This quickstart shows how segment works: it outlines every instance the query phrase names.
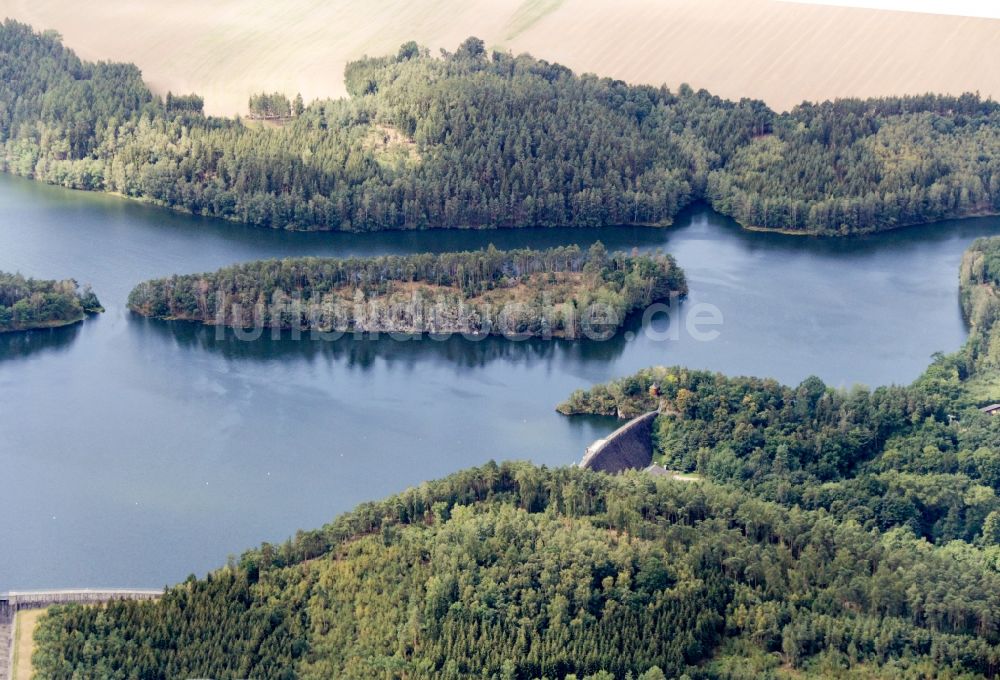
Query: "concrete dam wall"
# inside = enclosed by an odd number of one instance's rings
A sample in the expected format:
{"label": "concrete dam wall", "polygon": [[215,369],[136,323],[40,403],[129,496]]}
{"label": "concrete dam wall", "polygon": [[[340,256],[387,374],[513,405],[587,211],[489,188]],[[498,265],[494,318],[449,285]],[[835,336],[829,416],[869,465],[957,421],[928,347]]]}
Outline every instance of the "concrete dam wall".
{"label": "concrete dam wall", "polygon": [[16,615],[19,610],[46,608],[52,605],[69,603],[98,604],[115,600],[130,599],[153,600],[162,596],[163,590],[139,590],[113,589],[97,590],[83,589],[79,590],[34,591],[0,593],[0,680],[10,680],[13,670],[13,664]]}
{"label": "concrete dam wall", "polygon": [[606,438],[598,440],[588,448],[579,467],[614,474],[633,469],[646,469],[653,461],[653,425],[660,411],[653,411],[631,420]]}

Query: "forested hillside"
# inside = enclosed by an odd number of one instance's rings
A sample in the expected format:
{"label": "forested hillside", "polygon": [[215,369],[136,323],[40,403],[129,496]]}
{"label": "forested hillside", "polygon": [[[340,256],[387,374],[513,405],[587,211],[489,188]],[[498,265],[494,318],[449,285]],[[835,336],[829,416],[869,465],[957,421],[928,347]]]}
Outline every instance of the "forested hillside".
{"label": "forested hillside", "polygon": [[648,369],[628,378],[573,396],[561,409],[573,413],[615,413],[624,401],[623,412],[663,407],[654,432],[658,462],[671,469],[697,473],[785,505],[828,510],[839,519],[856,521],[863,527],[884,530],[902,527],[939,544],[956,539],[977,542],[1000,540],[1000,446],[1000,419],[983,414],[959,395],[962,385],[954,357],[941,357],[914,386],[840,391],[827,388],[818,378],[811,378],[796,387],[786,387],[772,380],[727,377],[719,374],[676,368]]}
{"label": "forested hillside", "polygon": [[1000,239],[980,239],[975,242],[966,253],[963,259],[961,275],[961,296],[963,310],[972,330],[967,352],[968,370],[1000,370]]}
{"label": "forested hillside", "polygon": [[686,482],[633,472],[617,478],[576,468],[550,469],[507,463],[466,471],[354,511],[282,545],[264,545],[203,580],[192,578],[155,603],[121,602],[98,608],[54,608],[37,633],[39,678],[273,677],[278,678],[661,678],[982,678],[1000,673],[1000,419],[981,413],[973,385],[999,373],[985,342],[996,326],[1000,238],[974,243],[962,268],[962,293],[972,326],[971,340],[958,354],[939,357],[913,386],[840,392],[812,377],[793,389],[772,381],[674,369],[655,369],[573,396],[562,411],[627,414],[661,406],[656,435],[661,460],[671,468],[701,472],[706,481]]}
{"label": "forested hillside", "polygon": [[61,326],[82,320],[87,313],[103,312],[103,308],[95,295],[88,287],[81,292],[76,282],[72,280],[58,281],[48,281],[25,278],[21,275],[0,272],[0,332],[25,330]]}
{"label": "forested hillside", "polygon": [[968,678],[994,674],[1000,661],[995,613],[1000,605],[1000,574],[996,569],[997,549],[983,550],[961,542],[937,548],[901,529],[883,533],[836,521],[823,511],[789,510],[710,483],[693,485],[632,475],[616,478],[577,469],[548,470],[523,464],[490,464],[361,508],[284,546],[266,546],[204,580],[178,585],[158,603],[121,602],[98,610],[76,606],[54,609],[40,626],[35,664],[40,678],[247,678],[503,678],[624,677],[761,678],[790,667],[818,674],[852,668],[858,676]]}
{"label": "forested hillside", "polygon": [[702,198],[747,226],[833,234],[857,233],[952,217],[991,213],[1000,210],[1000,116],[997,105],[970,94],[959,98],[929,96],[808,104],[780,116],[758,101],[729,102],[683,86],[677,92],[583,75],[532,57],[486,52],[481,41],[470,37],[453,52],[436,58],[414,43],[404,44],[396,55],[349,63],[345,73],[350,99],[317,101],[303,108],[279,92],[253,97],[255,116],[283,121],[269,126],[203,116],[199,96],[153,97],[133,65],[83,63],[53,36],[35,34],[26,26],[9,21],[0,26],[0,166],[3,170],[70,187],[114,192],[178,209],[275,228],[361,231],[442,227],[590,226],[632,224],[665,225],[688,203]]}
{"label": "forested hillside", "polygon": [[141,315],[247,328],[266,328],[348,332],[450,333],[558,337],[609,337],[632,311],[688,293],[684,273],[669,255],[642,255],[608,254],[600,242],[585,252],[577,246],[538,250],[500,251],[492,247],[480,251],[355,259],[311,258],[250,262],[206,274],[177,276],[140,283],[129,296],[128,307]]}
{"label": "forested hillside", "polygon": [[970,325],[970,339],[959,353],[937,356],[923,376],[911,385],[835,391],[813,376],[796,387],[783,386],[773,380],[726,376],[705,371],[657,367],[573,395],[558,409],[565,414],[594,413],[628,417],[661,408],[654,435],[657,460],[668,468],[697,473],[785,505],[828,510],[837,518],[882,531],[902,527],[939,545],[955,539],[985,545],[1000,545],[1000,419],[981,412],[978,407],[1000,401],[1000,239],[980,239],[965,253],[961,275],[961,294]]}
{"label": "forested hillside", "polygon": [[745,225],[830,234],[850,234],[963,216],[1000,212],[1000,110],[996,103],[968,94],[958,98],[934,96],[841,101],[802,105],[775,120],[774,134],[759,137],[741,149],[724,168],[710,176],[708,194],[713,207]]}

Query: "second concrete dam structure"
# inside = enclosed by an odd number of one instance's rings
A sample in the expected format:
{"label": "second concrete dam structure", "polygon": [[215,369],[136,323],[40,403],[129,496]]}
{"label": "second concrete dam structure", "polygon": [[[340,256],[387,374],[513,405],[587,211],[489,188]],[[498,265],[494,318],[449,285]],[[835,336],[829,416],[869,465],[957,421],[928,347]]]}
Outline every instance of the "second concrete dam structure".
{"label": "second concrete dam structure", "polygon": [[646,469],[653,461],[653,425],[660,411],[652,411],[630,421],[608,436],[595,442],[588,449],[579,467],[615,474],[631,469]]}
{"label": "second concrete dam structure", "polygon": [[29,591],[0,593],[0,680],[10,680],[13,671],[16,613],[21,610],[45,608],[57,604],[79,603],[84,604],[100,604],[116,600],[131,599],[153,600],[162,596],[163,590],[95,589],[70,589],[50,591]]}

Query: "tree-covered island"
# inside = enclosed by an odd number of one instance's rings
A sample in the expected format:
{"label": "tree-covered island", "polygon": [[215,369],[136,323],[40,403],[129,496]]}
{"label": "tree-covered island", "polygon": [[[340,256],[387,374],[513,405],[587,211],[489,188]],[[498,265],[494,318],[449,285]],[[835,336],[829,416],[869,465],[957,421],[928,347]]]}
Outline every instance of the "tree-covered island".
{"label": "tree-covered island", "polygon": [[141,283],[129,295],[128,306],[133,312],[146,316],[236,327],[318,331],[326,333],[365,332],[604,338],[624,322],[628,314],[658,301],[671,301],[688,293],[684,274],[669,254],[609,254],[600,243],[585,251],[576,246],[539,250],[500,251],[492,247],[480,251],[348,259],[310,258],[259,261],[228,267],[213,273],[170,277]]}
{"label": "tree-covered island", "polygon": [[26,278],[22,275],[0,272],[0,332],[5,332],[57,327],[76,323],[83,320],[87,314],[98,313],[104,311],[97,297],[88,286],[81,291],[76,281],[72,280],[57,281]]}

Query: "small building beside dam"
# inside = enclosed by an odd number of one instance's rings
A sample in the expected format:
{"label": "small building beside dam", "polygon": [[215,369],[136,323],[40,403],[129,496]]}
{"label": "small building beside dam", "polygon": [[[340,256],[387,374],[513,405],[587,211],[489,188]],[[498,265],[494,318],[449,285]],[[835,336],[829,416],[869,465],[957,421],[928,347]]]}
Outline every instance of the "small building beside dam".
{"label": "small building beside dam", "polygon": [[633,419],[605,438],[598,440],[591,445],[579,465],[583,468],[614,474],[633,469],[645,469],[651,465],[653,458],[653,426],[660,411],[654,411]]}

